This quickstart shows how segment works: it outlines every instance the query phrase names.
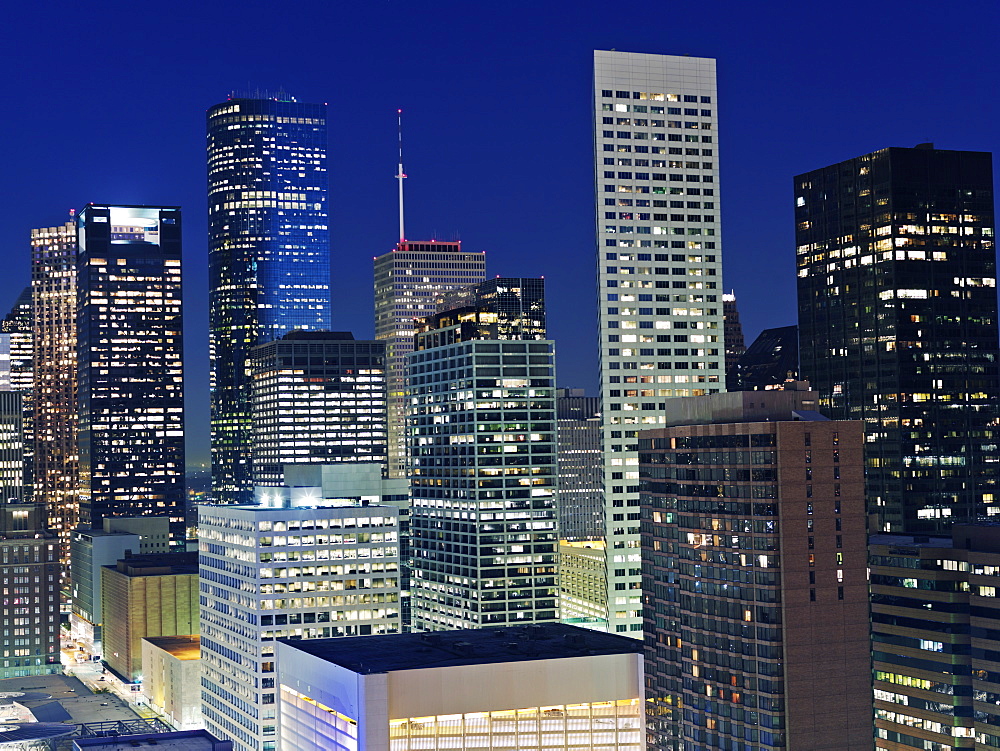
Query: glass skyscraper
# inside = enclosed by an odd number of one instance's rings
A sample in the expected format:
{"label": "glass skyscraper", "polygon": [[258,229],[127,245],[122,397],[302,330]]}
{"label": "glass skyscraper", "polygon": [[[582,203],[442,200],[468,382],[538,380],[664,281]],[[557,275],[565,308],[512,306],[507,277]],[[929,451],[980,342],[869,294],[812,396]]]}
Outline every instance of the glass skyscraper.
{"label": "glass skyscraper", "polygon": [[207,119],[210,303],[211,409],[213,497],[220,503],[252,502],[252,455],[250,349],[259,344],[278,339],[294,329],[322,330],[330,327],[330,259],[328,201],[326,105],[300,103],[288,98],[258,99],[234,97],[208,110]]}
{"label": "glass skyscraper", "polygon": [[888,148],[800,175],[794,178],[801,374],[820,394],[820,411],[835,419],[863,419],[866,427],[866,475],[869,512],[878,518],[874,531],[925,534],[946,529],[952,522],[999,516],[996,414],[998,394],[997,309],[992,160],[990,153],[940,150],[926,143],[914,148]]}
{"label": "glass skyscraper", "polygon": [[105,516],[169,516],[172,543],[184,544],[185,471],[181,262],[181,211],[178,207],[89,205],[78,214],[77,298],[78,430],[80,501],[80,522],[87,527],[100,527]]}

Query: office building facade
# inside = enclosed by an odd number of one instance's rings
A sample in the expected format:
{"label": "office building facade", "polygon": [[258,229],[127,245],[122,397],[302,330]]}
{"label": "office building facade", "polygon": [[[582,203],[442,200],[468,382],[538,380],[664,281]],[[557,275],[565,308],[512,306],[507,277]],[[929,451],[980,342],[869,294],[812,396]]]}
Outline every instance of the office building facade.
{"label": "office building facade", "polygon": [[471,296],[477,303],[438,313],[423,322],[410,362],[409,419],[411,462],[411,524],[413,629],[420,630],[454,629],[553,620],[558,618],[558,536],[555,494],[557,483],[554,344],[545,338],[544,294],[537,281],[508,278],[487,281]]}
{"label": "office building facade", "polygon": [[1000,529],[992,525],[955,525],[947,537],[881,534],[871,536],[870,549],[876,750],[881,751],[907,751],[932,747],[982,749],[1000,748],[1000,672],[995,668],[1000,647],[1000,611],[996,607],[996,593],[1000,580]]}
{"label": "office building facade", "polygon": [[71,535],[79,522],[79,464],[77,438],[77,302],[76,273],[77,239],[75,221],[58,226],[33,229],[31,233],[33,325],[33,385],[35,408],[33,416],[33,486],[38,499],[46,504],[48,511],[48,526],[59,536],[62,560],[68,561]]}
{"label": "office building facade", "polygon": [[389,434],[389,474],[393,477],[407,477],[408,459],[405,428],[406,402],[405,394],[408,357],[413,351],[418,319],[424,318],[435,312],[438,299],[444,292],[469,286],[485,280],[485,252],[462,252],[461,241],[411,241],[401,240],[393,250],[374,259],[375,337],[386,342]]}
{"label": "office building facade", "polygon": [[184,540],[185,479],[181,251],[181,213],[178,207],[87,205],[77,216],[79,234],[77,354],[78,374],[78,430],[81,524],[99,529],[105,516],[170,516],[172,536],[179,546]]}
{"label": "office building facade", "polygon": [[585,396],[582,389],[556,389],[559,487],[558,498],[561,539],[573,541],[603,539],[603,476],[601,454],[601,428],[600,399]]}
{"label": "office building facade", "polygon": [[251,349],[253,439],[253,463],[256,486],[280,486],[283,482],[283,464],[328,464],[342,462],[387,462],[387,440],[385,342],[355,340],[349,332],[319,332],[297,331]]}
{"label": "office building facade", "polygon": [[207,729],[218,737],[233,740],[235,751],[274,751],[277,737],[277,692],[275,684],[275,638],[312,639],[346,636],[389,634],[400,631],[398,521],[396,510],[388,506],[364,505],[317,506],[311,505],[278,507],[207,505],[199,506],[199,543],[203,607],[201,612],[202,710]]}
{"label": "office building facade", "polygon": [[860,421],[830,421],[816,413],[816,392],[789,391],[735,392],[668,401],[667,426],[640,433],[643,530],[642,537],[648,724],[651,748],[691,751],[714,747],[742,751],[796,749],[868,751],[872,748],[865,509],[863,483],[863,430]]}
{"label": "office building facade", "polygon": [[718,111],[714,59],[596,50],[594,60],[594,117],[600,373],[604,449],[605,537],[607,541],[609,615],[614,631],[641,637],[637,432],[661,425],[666,397],[703,395],[725,389],[721,251]]}
{"label": "office building facade", "polygon": [[992,160],[989,153],[940,150],[926,143],[914,148],[889,148],[796,176],[794,183],[802,376],[820,393],[823,411],[833,417],[866,421],[867,496],[880,531],[922,533],[944,529],[953,522],[1000,514],[996,497],[998,465],[995,426],[998,392],[998,344]]}
{"label": "office building facade", "polygon": [[253,495],[250,350],[256,345],[277,339],[294,329],[323,330],[330,329],[330,248],[328,196],[326,105],[300,103],[283,95],[272,98],[232,98],[207,110],[209,237],[209,294],[211,381],[213,497],[218,502],[249,503]]}
{"label": "office building facade", "polygon": [[644,748],[643,719],[642,654],[636,641],[559,624],[540,624],[523,628],[501,628],[387,636],[374,639],[323,640],[310,642],[280,641],[278,647],[281,747],[301,751],[327,751],[331,749],[364,749],[368,751],[412,751],[429,748],[606,751],[639,751]]}
{"label": "office building facade", "polygon": [[0,499],[0,562],[2,566],[4,595],[0,609],[0,627],[4,632],[0,670],[0,678],[20,677],[61,673],[59,628],[60,580],[60,549],[58,537],[45,527],[47,510],[43,504]]}

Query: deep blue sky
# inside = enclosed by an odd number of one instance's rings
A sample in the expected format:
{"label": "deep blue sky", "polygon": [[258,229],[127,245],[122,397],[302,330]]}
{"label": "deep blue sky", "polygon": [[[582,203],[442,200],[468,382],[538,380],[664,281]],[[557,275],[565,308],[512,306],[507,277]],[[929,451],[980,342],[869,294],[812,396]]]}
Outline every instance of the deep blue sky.
{"label": "deep blue sky", "polygon": [[941,148],[995,150],[1000,146],[1000,66],[996,43],[1000,6],[997,2],[717,2],[478,2],[305,0],[301,2],[180,2],[15,3],[5,9],[0,51],[6,74],[0,145],[6,188],[0,208],[0,245],[5,251],[0,287],[0,311],[6,310],[29,279],[29,228],[62,222],[68,209],[95,202],[180,204],[184,209],[189,464],[207,458],[207,292],[205,220],[204,111],[234,89],[283,87],[302,101],[329,102],[334,325],[364,338],[372,335],[371,257],[390,249],[396,236],[395,171],[396,107],[405,110],[408,237],[461,238],[469,249],[488,251],[489,273],[547,277],[551,335],[557,340],[560,384],[596,387],[592,141],[590,119],[592,52],[594,48],[718,57],[724,281],[737,292],[748,340],[763,328],[795,322],[791,176],[883,147],[933,141]]}

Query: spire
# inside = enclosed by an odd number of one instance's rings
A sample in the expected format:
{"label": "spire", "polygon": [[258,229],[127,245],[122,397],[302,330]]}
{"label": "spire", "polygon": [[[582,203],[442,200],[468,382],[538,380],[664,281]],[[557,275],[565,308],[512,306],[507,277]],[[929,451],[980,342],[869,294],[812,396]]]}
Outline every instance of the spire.
{"label": "spire", "polygon": [[403,180],[407,177],[403,170],[402,147],[401,118],[402,109],[397,109],[398,138],[398,152],[399,156],[398,167],[398,171],[396,178],[398,181],[398,199],[399,221],[399,238],[400,242],[405,241],[404,218],[404,211]]}

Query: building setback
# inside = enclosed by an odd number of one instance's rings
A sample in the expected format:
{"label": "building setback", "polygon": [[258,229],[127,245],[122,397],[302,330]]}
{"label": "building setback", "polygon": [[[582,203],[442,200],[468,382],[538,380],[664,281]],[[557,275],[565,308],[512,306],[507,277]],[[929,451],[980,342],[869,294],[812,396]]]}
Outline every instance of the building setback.
{"label": "building setback", "polygon": [[33,362],[34,420],[34,491],[48,509],[48,525],[60,538],[62,560],[68,561],[71,535],[80,521],[79,502],[79,467],[77,437],[78,408],[77,375],[77,300],[76,277],[77,236],[75,221],[58,226],[35,229],[31,231],[34,358]]}
{"label": "building setback", "polygon": [[460,241],[411,241],[401,240],[393,250],[374,259],[375,338],[386,343],[388,402],[389,445],[388,471],[391,477],[406,477],[408,473],[408,459],[405,430],[407,358],[413,351],[417,326],[416,319],[424,318],[435,312],[438,299],[442,293],[482,282],[485,278],[485,252],[462,252]]}
{"label": "building setback", "polygon": [[786,748],[819,751],[868,751],[872,748],[866,530],[863,485],[863,429],[858,421],[830,421],[815,413],[816,392],[787,390],[731,393],[668,401],[667,427],[640,433],[643,530],[643,583],[650,748],[690,751],[712,748],[746,751]]}
{"label": "building setback", "polygon": [[330,329],[330,249],[328,200],[326,104],[299,103],[282,92],[273,98],[232,98],[207,110],[209,261],[209,323],[211,370],[211,422],[213,499],[228,503],[250,503],[253,497],[250,349],[259,344],[277,339],[295,329],[323,330]]}
{"label": "building setback", "polygon": [[386,418],[385,342],[357,340],[348,332],[318,332],[296,331],[251,350],[253,437],[253,464],[256,486],[281,486],[283,464],[328,464],[340,462],[386,462]]}
{"label": "building setback", "polygon": [[461,307],[437,313],[423,322],[409,366],[411,481],[412,618],[414,630],[454,629],[558,619],[558,538],[555,493],[557,485],[554,344],[545,338],[544,292],[542,279],[499,278],[485,282],[461,297]]}
{"label": "building setback", "polygon": [[612,631],[641,637],[637,431],[662,425],[666,397],[704,395],[725,389],[720,221],[718,108],[714,59],[598,50],[594,54],[594,114],[600,382],[603,421],[604,483],[608,578],[608,607]]}
{"label": "building setback", "polygon": [[833,418],[863,420],[866,425],[867,497],[880,532],[924,533],[946,529],[953,522],[1000,514],[995,420],[998,397],[998,341],[992,161],[990,153],[937,150],[930,143],[913,148],[889,148],[796,176],[794,184],[802,377],[809,380],[820,394],[821,409]]}
{"label": "building setback", "polygon": [[385,636],[380,638],[278,642],[278,656],[281,748],[299,751],[327,751],[331,749],[364,749],[368,751],[414,751],[427,748],[604,751],[639,751],[644,748],[642,725],[643,698],[641,646],[632,639],[551,623],[515,628],[496,628]]}
{"label": "building setback", "polygon": [[949,748],[990,749],[1000,747],[1000,669],[1000,612],[996,598],[1000,583],[1000,527],[989,525],[953,525],[950,537],[875,534],[871,537],[870,548],[876,749],[880,751],[908,751],[913,748]]}
{"label": "building setback", "polygon": [[79,451],[81,524],[99,529],[106,516],[169,516],[173,541],[179,546],[184,540],[185,476],[182,289],[181,284],[181,213],[178,207],[87,205],[77,216],[78,237],[77,280],[78,445]]}

